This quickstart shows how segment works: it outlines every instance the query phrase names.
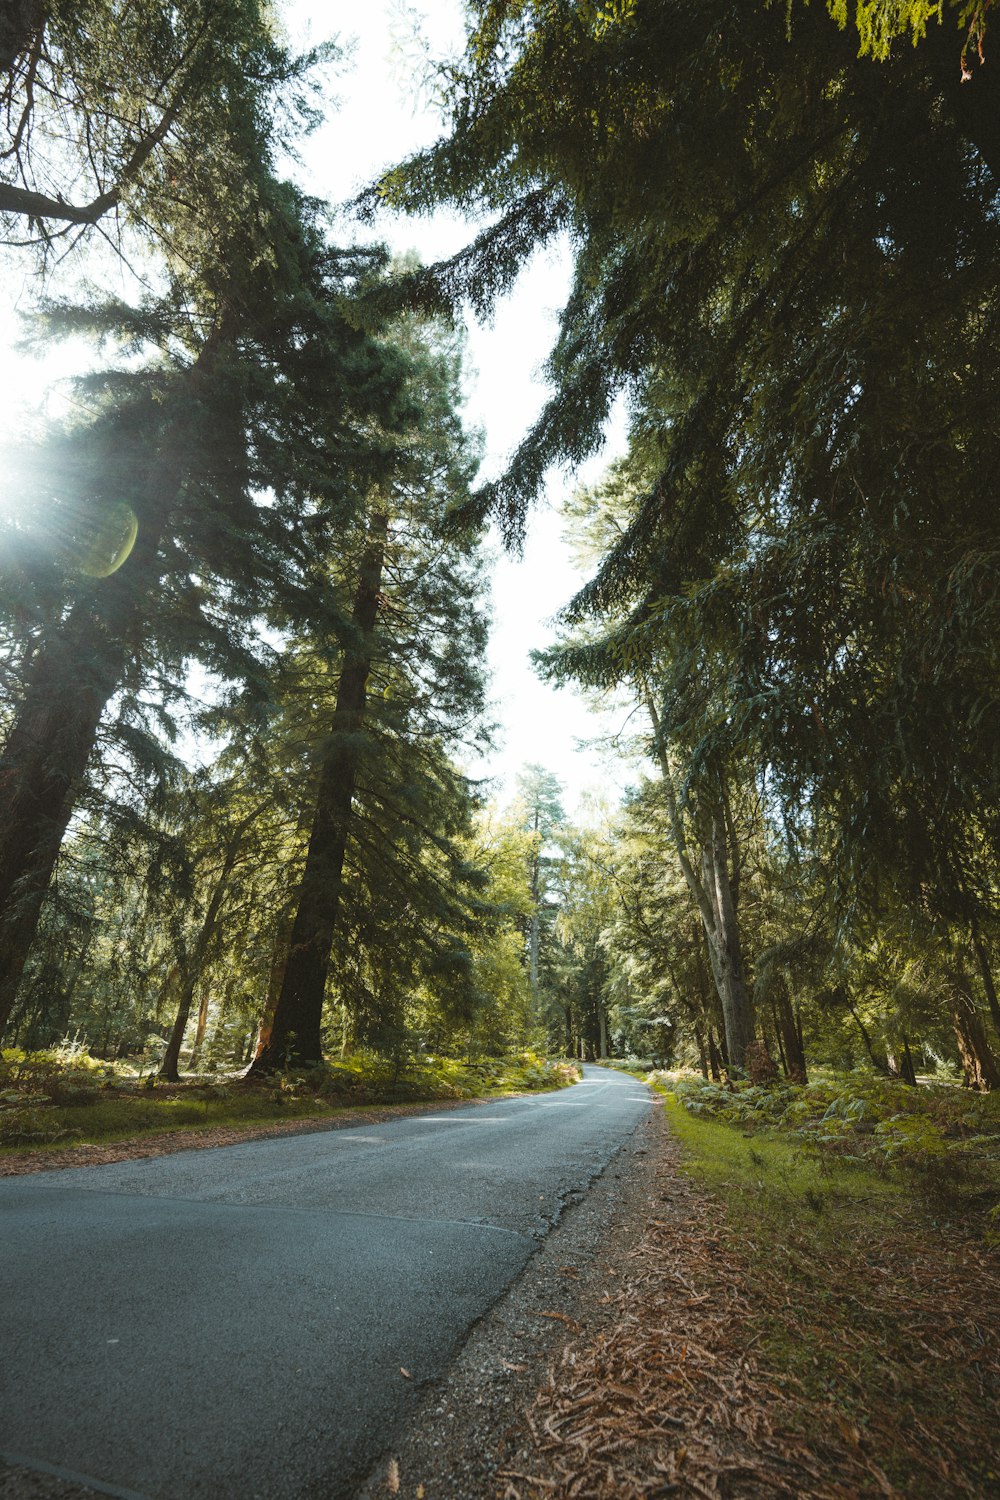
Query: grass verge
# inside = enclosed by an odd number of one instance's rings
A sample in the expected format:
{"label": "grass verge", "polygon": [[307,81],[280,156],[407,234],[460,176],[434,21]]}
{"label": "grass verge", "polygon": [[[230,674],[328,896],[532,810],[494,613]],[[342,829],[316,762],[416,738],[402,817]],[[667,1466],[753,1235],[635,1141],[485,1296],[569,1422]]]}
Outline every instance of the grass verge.
{"label": "grass verge", "polygon": [[817,1415],[838,1430],[845,1442],[871,1455],[899,1493],[916,1497],[994,1495],[1000,1484],[995,1438],[1000,1428],[1000,1288],[995,1257],[984,1243],[982,1218],[966,1215],[966,1198],[927,1197],[908,1173],[879,1170],[859,1160],[810,1154],[799,1141],[694,1114],[662,1086],[669,1123],[682,1143],[685,1171],[722,1201],[724,1238],[744,1269],[747,1305],[746,1339],[770,1383],[789,1392],[788,1420],[806,1436]]}
{"label": "grass verge", "polygon": [[273,1079],[220,1082],[194,1077],[172,1086],[140,1080],[75,1054],[69,1062],[55,1053],[29,1054],[4,1052],[0,1080],[0,1155],[42,1150],[57,1152],[76,1145],[108,1145],[155,1134],[323,1119],[359,1109],[451,1100],[457,1101],[565,1087],[579,1076],[574,1066],[527,1053],[472,1062],[430,1058],[401,1062],[363,1054],[327,1067],[278,1075]]}

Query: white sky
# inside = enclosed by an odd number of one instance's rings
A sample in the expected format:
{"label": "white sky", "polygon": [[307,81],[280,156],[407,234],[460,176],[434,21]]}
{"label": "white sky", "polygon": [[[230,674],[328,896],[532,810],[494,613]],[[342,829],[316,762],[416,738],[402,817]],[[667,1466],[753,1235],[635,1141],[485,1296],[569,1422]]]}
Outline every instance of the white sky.
{"label": "white sky", "polygon": [[[277,0],[293,45],[336,38],[350,47],[350,56],[330,83],[337,105],[302,147],[301,179],[310,192],[341,204],[381,170],[436,138],[442,121],[419,89],[421,41],[432,58],[459,51],[463,39],[460,0],[421,0],[408,13],[397,0],[370,0],[367,5],[318,4],[313,0]],[[499,556],[493,584],[494,628],[490,654],[501,749],[486,763],[467,767],[472,774],[496,778],[498,796],[506,802],[519,767],[538,761],[563,780],[567,813],[586,816],[587,794],[616,798],[629,776],[616,755],[579,746],[621,728],[624,712],[596,716],[573,690],[555,690],[536,680],[527,653],[552,639],[551,618],[583,580],[569,562],[555,505],[576,477],[556,474],[532,520],[523,559]],[[485,432],[485,474],[497,473],[547,396],[537,373],[555,334],[555,316],[567,288],[569,254],[563,249],[537,256],[488,328],[469,322],[468,421]],[[0,342],[7,346],[0,367],[0,410],[17,423],[45,400],[53,366],[12,358],[8,345],[19,335],[12,307],[30,305],[30,291],[9,271],[0,296]],[[424,220],[385,219],[367,234],[400,250],[415,249],[427,261],[451,253],[467,242],[475,228],[452,215],[438,214]],[[623,437],[619,421],[604,455],[587,466],[581,477],[593,480]],[[357,238],[361,230],[345,218],[338,227],[339,239]]]}

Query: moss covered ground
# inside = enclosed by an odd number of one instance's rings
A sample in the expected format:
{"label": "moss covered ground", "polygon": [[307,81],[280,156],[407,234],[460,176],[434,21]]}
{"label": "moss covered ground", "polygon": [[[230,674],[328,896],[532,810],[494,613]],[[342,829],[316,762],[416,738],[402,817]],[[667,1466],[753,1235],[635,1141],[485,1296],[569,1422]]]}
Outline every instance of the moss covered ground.
{"label": "moss covered ground", "polygon": [[952,1088],[918,1087],[854,1077],[829,1078],[810,1086],[727,1090],[695,1079],[652,1075],[683,1151],[684,1170],[719,1201],[724,1236],[742,1268],[748,1317],[744,1336],[769,1380],[790,1394],[788,1412],[805,1435],[818,1419],[840,1431],[845,1443],[870,1456],[895,1491],[908,1496],[989,1495],[1000,1492],[1000,1292],[995,1206],[1000,1195],[1000,1101]]}

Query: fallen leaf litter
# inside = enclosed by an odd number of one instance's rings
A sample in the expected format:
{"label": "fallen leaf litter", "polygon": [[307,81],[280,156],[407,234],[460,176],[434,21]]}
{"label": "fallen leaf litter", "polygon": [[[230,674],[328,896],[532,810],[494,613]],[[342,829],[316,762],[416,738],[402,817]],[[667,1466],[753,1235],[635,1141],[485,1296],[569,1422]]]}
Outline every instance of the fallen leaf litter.
{"label": "fallen leaf litter", "polygon": [[965,1246],[959,1257],[965,1278],[929,1246],[926,1263],[897,1265],[893,1307],[912,1317],[914,1335],[930,1357],[975,1362],[983,1398],[979,1424],[966,1425],[957,1411],[931,1429],[903,1409],[891,1419],[873,1413],[873,1431],[863,1432],[831,1404],[798,1393],[794,1379],[773,1377],[756,1361],[747,1330],[762,1317],[794,1316],[768,1286],[751,1277],[724,1237],[719,1205],[679,1170],[681,1152],[673,1136],[665,1136],[658,1166],[660,1201],[670,1201],[671,1218],[652,1217],[626,1260],[620,1284],[606,1299],[614,1304],[614,1318],[595,1336],[566,1344],[525,1415],[538,1462],[499,1470],[501,1500],[644,1500],[653,1496],[703,1497],[707,1500],[752,1500],[784,1496],[820,1500],[857,1500],[861,1495],[903,1499],[873,1455],[902,1438],[909,1460],[924,1469],[932,1486],[919,1493],[939,1497],[987,1495],[973,1474],[974,1457],[1000,1428],[1000,1340],[985,1336],[982,1309],[1000,1307],[1000,1287],[989,1257]]}

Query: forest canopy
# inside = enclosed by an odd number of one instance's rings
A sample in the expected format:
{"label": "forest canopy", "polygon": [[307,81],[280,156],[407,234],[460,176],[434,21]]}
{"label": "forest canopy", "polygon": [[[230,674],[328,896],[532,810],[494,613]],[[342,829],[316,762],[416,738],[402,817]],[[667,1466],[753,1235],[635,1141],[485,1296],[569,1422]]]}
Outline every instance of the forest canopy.
{"label": "forest canopy", "polygon": [[[465,54],[437,68],[445,134],[383,174],[354,205],[363,224],[450,207],[479,226],[451,259],[428,265],[333,238],[327,207],[290,179],[289,148],[321,117],[312,88],[329,46],[297,56],[257,0],[172,7],[14,5],[0,29],[5,141],[0,189],[11,258],[47,268],[35,338],[89,337],[106,352],[98,372],[77,383],[72,414],[14,445],[0,551],[5,587],[0,624],[0,1019],[8,1043],[43,1048],[74,1031],[115,1057],[153,1047],[164,1078],[210,1061],[260,1077],[368,1049],[382,1057],[500,1054],[536,1046],[587,1058],[625,1053],[741,1077],[855,1064],[913,1084],[919,1068],[985,1091],[998,1085],[1000,778],[996,717],[1000,97],[989,6],[890,0],[872,6],[491,0],[469,5]],[[487,528],[516,550],[544,483],[599,451],[616,400],[628,408],[628,449],[595,484],[563,484],[565,527],[587,576],[536,663],[543,678],[624,704],[635,784],[625,803],[573,824],[543,747],[501,807],[470,769],[489,740]],[[479,481],[479,442],[463,422],[463,309],[490,314],[541,246],[568,242],[573,269],[546,369],[550,398],[498,477]],[[130,293],[61,282],[52,248],[69,234],[102,235],[153,270]],[[191,733],[212,747],[196,766],[182,751]]]}

